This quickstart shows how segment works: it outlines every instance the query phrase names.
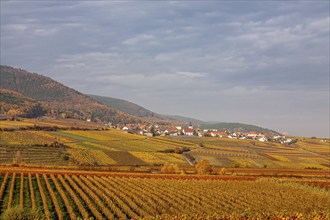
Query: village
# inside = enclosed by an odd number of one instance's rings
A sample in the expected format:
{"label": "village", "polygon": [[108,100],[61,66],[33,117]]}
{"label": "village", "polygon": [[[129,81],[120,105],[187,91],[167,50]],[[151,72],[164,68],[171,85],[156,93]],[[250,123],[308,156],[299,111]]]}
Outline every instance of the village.
{"label": "village", "polygon": [[280,134],[272,136],[269,136],[263,133],[254,131],[246,132],[235,132],[227,130],[223,131],[216,129],[202,129],[197,126],[193,126],[191,123],[187,126],[169,126],[137,124],[128,124],[120,126],[120,125],[116,126],[117,129],[120,129],[128,133],[130,133],[147,136],[147,137],[160,136],[170,136],[175,137],[179,136],[194,137],[212,137],[225,138],[245,140],[256,140],[262,142],[276,142],[289,145],[294,143],[294,139],[288,138],[285,136]]}

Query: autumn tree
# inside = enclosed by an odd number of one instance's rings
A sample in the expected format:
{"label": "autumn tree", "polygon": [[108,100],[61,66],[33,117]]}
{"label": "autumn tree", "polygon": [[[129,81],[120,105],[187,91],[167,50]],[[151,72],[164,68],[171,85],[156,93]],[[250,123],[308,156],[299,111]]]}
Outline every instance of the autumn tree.
{"label": "autumn tree", "polygon": [[165,164],[161,169],[161,173],[167,174],[171,174],[180,173],[180,170],[178,166],[174,164]]}
{"label": "autumn tree", "polygon": [[227,171],[228,170],[224,167],[222,168],[221,168],[218,174],[221,175],[226,175]]}
{"label": "autumn tree", "polygon": [[212,173],[213,169],[212,165],[211,164],[208,159],[204,159],[196,163],[195,168],[197,173],[201,175],[210,174]]}
{"label": "autumn tree", "polygon": [[45,109],[44,108],[40,103],[37,104],[25,110],[24,114],[21,116],[29,118],[34,118],[42,116],[46,114],[47,110]]}

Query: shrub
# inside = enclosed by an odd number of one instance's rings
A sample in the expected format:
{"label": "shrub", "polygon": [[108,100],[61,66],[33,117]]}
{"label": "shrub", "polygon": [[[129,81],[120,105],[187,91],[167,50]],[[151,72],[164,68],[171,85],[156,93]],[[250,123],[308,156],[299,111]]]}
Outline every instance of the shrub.
{"label": "shrub", "polygon": [[203,175],[207,174],[211,174],[213,170],[213,168],[209,161],[206,159],[204,159],[196,163],[195,168],[197,173]]}
{"label": "shrub", "polygon": [[167,174],[171,174],[180,173],[180,170],[177,165],[173,164],[165,164],[161,169],[161,173]]}
{"label": "shrub", "polygon": [[178,154],[182,154],[183,153],[182,149],[181,149],[178,147],[177,146],[174,150],[174,153]]}
{"label": "shrub", "polygon": [[226,175],[227,171],[227,169],[223,167],[223,168],[220,169],[219,174],[220,175]]}

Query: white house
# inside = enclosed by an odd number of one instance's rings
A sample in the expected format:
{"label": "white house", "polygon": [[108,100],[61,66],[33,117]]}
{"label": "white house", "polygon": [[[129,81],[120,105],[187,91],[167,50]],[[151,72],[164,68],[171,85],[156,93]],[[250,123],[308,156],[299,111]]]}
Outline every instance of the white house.
{"label": "white house", "polygon": [[193,136],[194,132],[194,130],[190,128],[183,128],[182,132],[184,133],[182,134],[189,136]]}
{"label": "white house", "polygon": [[248,133],[247,133],[246,137],[247,135],[247,137],[255,139],[258,135],[258,133],[253,131]]}
{"label": "white house", "polygon": [[257,139],[259,140],[257,141],[265,142],[269,141],[266,139],[268,138],[262,137]]}

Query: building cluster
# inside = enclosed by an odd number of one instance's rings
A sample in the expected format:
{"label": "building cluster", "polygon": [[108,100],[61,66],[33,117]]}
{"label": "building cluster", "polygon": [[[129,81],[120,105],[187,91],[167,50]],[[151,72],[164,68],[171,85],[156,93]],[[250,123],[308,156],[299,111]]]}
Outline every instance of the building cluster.
{"label": "building cluster", "polygon": [[172,136],[189,135],[193,136],[194,134],[194,129],[191,125],[188,130],[188,128],[184,128],[180,126],[167,126],[153,125],[133,124],[126,124],[125,126],[121,126],[120,129],[129,133],[133,133],[146,136]]}
{"label": "building cluster", "polygon": [[195,127],[191,125],[187,126],[171,126],[157,125],[135,124],[125,124],[127,125],[117,126],[117,128],[127,132],[146,136],[150,137],[155,136],[187,136],[210,137],[215,137],[236,139],[247,140],[255,140],[263,142],[269,142],[267,141],[278,142],[284,144],[291,144],[293,140],[289,138],[287,138],[283,135],[277,135],[270,137],[263,133],[254,131],[248,132],[241,132],[221,131],[217,129],[205,129],[203,130],[198,127]]}

